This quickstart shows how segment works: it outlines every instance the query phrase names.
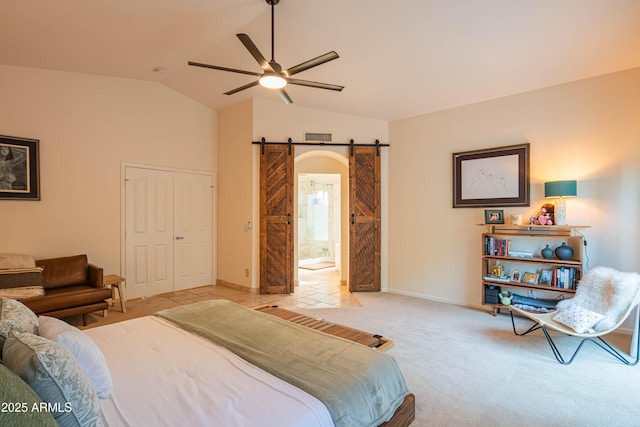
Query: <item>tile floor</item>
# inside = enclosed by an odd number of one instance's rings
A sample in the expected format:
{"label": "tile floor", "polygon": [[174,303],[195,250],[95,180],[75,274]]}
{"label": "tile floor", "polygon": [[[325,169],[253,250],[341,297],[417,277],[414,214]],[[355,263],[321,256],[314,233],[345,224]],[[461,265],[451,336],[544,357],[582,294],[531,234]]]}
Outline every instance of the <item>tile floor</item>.
{"label": "tile floor", "polygon": [[166,308],[212,299],[227,299],[248,307],[253,307],[265,304],[270,304],[293,309],[297,308],[320,308],[361,306],[356,294],[349,293],[347,285],[340,285],[340,272],[334,268],[311,271],[300,268],[298,274],[299,286],[296,286],[293,294],[283,295],[267,295],[251,294],[243,291],[215,285],[206,286],[134,300],[130,300],[126,302],[127,313],[123,313],[119,311],[118,301],[109,309],[106,318],[99,312],[90,314],[87,327],[83,327],[81,316],[75,316],[66,320],[72,324],[81,328],[89,328],[147,315]]}
{"label": "tile floor", "polygon": [[298,274],[299,286],[296,287],[292,298],[295,303],[291,306],[307,308],[323,308],[340,307],[361,306],[356,295],[349,292],[347,285],[340,285],[340,271],[333,268],[312,271],[312,270],[299,269]]}

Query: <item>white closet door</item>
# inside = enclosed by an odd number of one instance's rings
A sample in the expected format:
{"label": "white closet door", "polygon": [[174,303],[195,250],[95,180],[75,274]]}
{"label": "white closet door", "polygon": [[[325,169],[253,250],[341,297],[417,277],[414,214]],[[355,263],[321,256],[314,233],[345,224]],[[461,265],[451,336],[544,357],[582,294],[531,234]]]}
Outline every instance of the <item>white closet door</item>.
{"label": "white closet door", "polygon": [[212,284],[212,175],[203,175],[175,172],[174,177],[174,233],[175,237],[174,246],[174,291]]}
{"label": "white closet door", "polygon": [[174,280],[173,262],[174,256],[173,234],[174,222],[174,197],[173,172],[127,167],[125,173],[126,205],[125,209],[126,223],[125,229],[126,241],[126,281],[128,298],[137,298],[174,291]]}

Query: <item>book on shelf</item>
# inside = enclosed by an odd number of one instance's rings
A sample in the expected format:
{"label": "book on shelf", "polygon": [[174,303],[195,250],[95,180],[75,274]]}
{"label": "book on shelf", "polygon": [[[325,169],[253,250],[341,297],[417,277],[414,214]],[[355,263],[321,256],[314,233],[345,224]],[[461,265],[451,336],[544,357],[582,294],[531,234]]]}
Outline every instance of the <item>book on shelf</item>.
{"label": "book on shelf", "polygon": [[485,236],[484,247],[484,254],[492,256],[509,256],[511,241],[507,239],[498,239],[494,237],[490,236]]}
{"label": "book on shelf", "polygon": [[566,267],[562,266],[555,269],[553,274],[552,285],[557,288],[568,289],[576,289],[577,279],[576,269],[572,267]]}

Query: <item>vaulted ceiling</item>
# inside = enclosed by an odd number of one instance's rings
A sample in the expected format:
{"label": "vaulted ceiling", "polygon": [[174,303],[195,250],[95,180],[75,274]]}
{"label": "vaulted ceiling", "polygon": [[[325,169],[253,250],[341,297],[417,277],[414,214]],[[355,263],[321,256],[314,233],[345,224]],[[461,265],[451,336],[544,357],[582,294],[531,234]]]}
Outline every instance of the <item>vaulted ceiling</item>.
{"label": "vaulted ceiling", "polygon": [[[335,49],[341,58],[295,75],[302,79],[345,85],[345,90],[339,92],[289,85],[286,89],[296,105],[385,120],[394,120],[640,66],[640,0],[281,0],[275,8],[275,58],[285,69]],[[252,76],[187,66],[188,60],[260,72],[260,67],[235,35],[246,32],[268,60],[271,56],[271,8],[262,0],[0,0],[0,64],[94,74],[158,82],[216,110],[250,97],[261,97],[280,101],[276,92],[257,86],[227,97],[222,93],[255,80]],[[153,72],[154,67],[164,67],[165,73]]]}

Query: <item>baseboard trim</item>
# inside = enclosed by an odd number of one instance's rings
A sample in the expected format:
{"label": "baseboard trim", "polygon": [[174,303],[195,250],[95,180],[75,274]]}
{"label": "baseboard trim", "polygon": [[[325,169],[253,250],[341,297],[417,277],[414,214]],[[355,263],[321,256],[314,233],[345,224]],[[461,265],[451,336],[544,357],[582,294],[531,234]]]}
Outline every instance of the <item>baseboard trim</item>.
{"label": "baseboard trim", "polygon": [[486,311],[490,309],[480,304],[469,304],[462,301],[455,300],[427,295],[423,294],[394,289],[390,289],[386,292],[408,296],[431,301],[461,306],[462,306]]}
{"label": "baseboard trim", "polygon": [[220,286],[233,289],[238,290],[249,293],[250,294],[259,294],[258,289],[256,289],[241,285],[226,281],[225,280],[217,279],[216,282],[216,286]]}

